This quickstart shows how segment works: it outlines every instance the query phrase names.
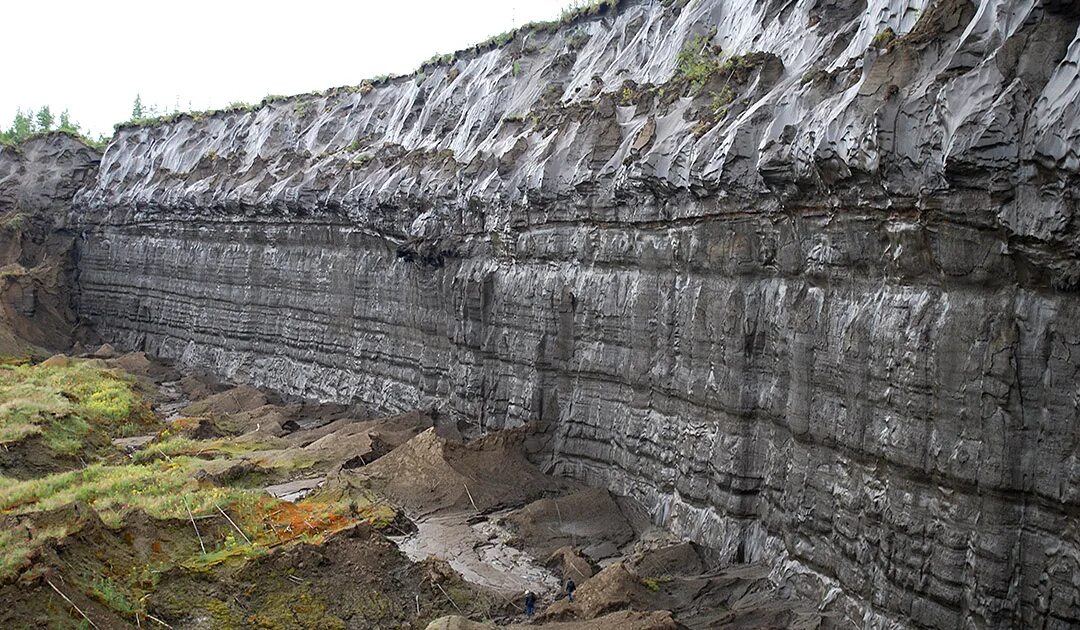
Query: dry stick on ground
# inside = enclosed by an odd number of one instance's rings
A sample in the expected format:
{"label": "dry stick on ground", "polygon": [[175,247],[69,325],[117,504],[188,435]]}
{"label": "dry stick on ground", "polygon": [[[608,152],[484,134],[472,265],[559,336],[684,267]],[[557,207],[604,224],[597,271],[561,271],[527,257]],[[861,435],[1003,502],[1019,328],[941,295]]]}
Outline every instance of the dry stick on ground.
{"label": "dry stick on ground", "polygon": [[54,585],[50,580],[46,579],[45,582],[81,615],[93,628],[98,629],[98,627],[77,605]]}
{"label": "dry stick on ground", "polygon": [[183,501],[185,505],[185,508],[188,514],[200,544],[203,555],[206,555],[205,547],[199,531],[196,524],[187,502],[186,497],[183,497]]}
{"label": "dry stick on ground", "polygon": [[220,506],[214,505],[219,511],[237,531],[243,537],[247,544],[251,545],[252,543],[250,539],[247,536],[236,524]]}
{"label": "dry stick on ground", "polygon": [[472,506],[477,513],[481,512],[480,511],[475,503],[467,485],[463,483],[465,489],[468,497]]}
{"label": "dry stick on ground", "polygon": [[457,604],[456,602],[438,582],[432,580],[432,582],[447,598],[458,612],[460,615],[464,616],[465,614]]}
{"label": "dry stick on ground", "polygon": [[172,628],[172,626],[165,622],[153,616],[148,613],[144,613],[148,618],[166,627],[167,628]]}
{"label": "dry stick on ground", "polygon": [[280,539],[280,536],[273,521],[273,514],[267,517],[266,521],[269,525],[276,539]]}

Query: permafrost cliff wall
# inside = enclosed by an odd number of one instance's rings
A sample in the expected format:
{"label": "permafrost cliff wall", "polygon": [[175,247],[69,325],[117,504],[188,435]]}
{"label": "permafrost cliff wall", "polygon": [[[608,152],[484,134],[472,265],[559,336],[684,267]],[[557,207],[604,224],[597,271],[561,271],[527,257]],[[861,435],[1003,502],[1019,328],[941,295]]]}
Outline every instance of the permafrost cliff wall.
{"label": "permafrost cliff wall", "polygon": [[[1066,1],[969,0],[695,0],[670,3],[629,1],[615,11],[550,30],[522,31],[502,47],[472,52],[385,85],[272,101],[263,107],[122,130],[104,155],[97,181],[76,196],[82,313],[110,340],[297,395],[338,400],[358,399],[388,410],[434,405],[479,430],[533,423],[541,430],[539,456],[554,469],[640,499],[668,527],[739,560],[772,561],[777,579],[867,627],[1064,627],[1080,622],[1080,425],[1077,415],[1080,351],[1078,200],[1080,173],[1080,13]],[[697,83],[684,70],[714,54],[700,35],[722,50],[719,69]]]}

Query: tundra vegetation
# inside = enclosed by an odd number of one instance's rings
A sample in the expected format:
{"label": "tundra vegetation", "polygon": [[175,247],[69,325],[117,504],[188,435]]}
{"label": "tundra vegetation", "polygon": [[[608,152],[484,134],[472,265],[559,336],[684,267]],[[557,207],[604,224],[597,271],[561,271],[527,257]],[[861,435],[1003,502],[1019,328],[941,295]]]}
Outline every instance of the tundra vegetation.
{"label": "tundra vegetation", "polygon": [[[345,627],[325,595],[274,568],[276,554],[307,553],[301,549],[340,544],[343,536],[370,561],[408,566],[376,532],[392,526],[399,513],[367,491],[325,491],[290,503],[265,492],[264,485],[327,472],[330,461],[272,436],[252,437],[229,431],[231,416],[210,404],[188,406],[190,414],[164,421],[153,407],[161,391],[147,375],[132,376],[109,361],[58,356],[37,364],[11,358],[0,364],[0,582],[0,597],[18,604],[0,614],[0,626],[18,627],[43,621],[51,628],[92,622],[101,627],[128,624],[136,627],[156,618],[169,623],[183,622],[191,614],[211,616],[218,626],[287,627],[298,618],[305,627]],[[244,570],[260,575],[252,583],[269,582],[302,591],[297,598],[283,598],[270,592],[249,595],[259,601],[255,613],[227,598],[225,582]],[[381,600],[350,611],[350,616],[394,625],[404,607]],[[452,606],[428,593],[424,617],[446,613]],[[468,588],[452,580],[442,587],[469,600]],[[192,581],[215,586],[192,589]]]}

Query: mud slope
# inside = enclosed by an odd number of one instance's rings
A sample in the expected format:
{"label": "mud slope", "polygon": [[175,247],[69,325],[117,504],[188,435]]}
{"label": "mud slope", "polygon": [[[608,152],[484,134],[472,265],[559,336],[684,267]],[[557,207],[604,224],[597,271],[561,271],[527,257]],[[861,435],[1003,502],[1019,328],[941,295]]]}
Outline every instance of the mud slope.
{"label": "mud slope", "polygon": [[97,177],[78,194],[80,313],[111,341],[286,393],[398,412],[432,407],[474,433],[535,422],[542,435],[533,450],[544,468],[605,486],[646,504],[655,520],[735,561],[762,561],[825,606],[865,626],[966,627],[1066,627],[1080,622],[1077,510],[1080,506],[1076,388],[1080,357],[1078,206],[1080,51],[1074,2],[1005,0],[793,0],[630,0],[613,9],[557,26],[530,28],[399,79],[268,102],[261,106],[122,128],[103,158]]}

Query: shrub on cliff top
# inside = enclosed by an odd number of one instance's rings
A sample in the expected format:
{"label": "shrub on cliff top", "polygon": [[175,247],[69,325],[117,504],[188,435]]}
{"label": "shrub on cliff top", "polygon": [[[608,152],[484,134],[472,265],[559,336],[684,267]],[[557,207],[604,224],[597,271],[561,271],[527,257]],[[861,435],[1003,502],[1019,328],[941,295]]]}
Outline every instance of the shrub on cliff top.
{"label": "shrub on cliff top", "polygon": [[563,9],[561,13],[560,22],[564,24],[571,22],[581,17],[603,14],[610,10],[617,9],[622,0],[578,0]]}

